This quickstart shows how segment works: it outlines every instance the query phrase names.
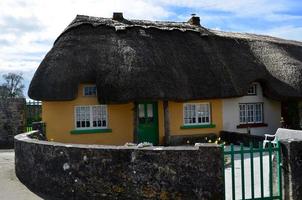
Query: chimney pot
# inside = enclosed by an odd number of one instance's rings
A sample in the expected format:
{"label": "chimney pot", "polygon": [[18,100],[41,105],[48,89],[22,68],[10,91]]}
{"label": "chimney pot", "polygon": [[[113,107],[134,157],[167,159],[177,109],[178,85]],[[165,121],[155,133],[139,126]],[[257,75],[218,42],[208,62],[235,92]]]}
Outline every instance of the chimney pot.
{"label": "chimney pot", "polygon": [[188,22],[190,25],[201,26],[200,23],[200,19],[197,15],[196,17],[196,14],[191,14],[192,17],[190,18]]}
{"label": "chimney pot", "polygon": [[124,19],[123,17],[123,13],[121,12],[114,12],[113,14],[113,18],[111,19],[115,20],[120,21]]}

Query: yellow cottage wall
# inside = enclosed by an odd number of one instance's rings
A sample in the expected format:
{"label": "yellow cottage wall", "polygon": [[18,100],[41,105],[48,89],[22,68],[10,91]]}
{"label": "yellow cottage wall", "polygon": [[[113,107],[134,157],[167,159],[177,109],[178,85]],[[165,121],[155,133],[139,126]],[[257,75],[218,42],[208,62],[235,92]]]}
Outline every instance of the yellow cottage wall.
{"label": "yellow cottage wall", "polygon": [[74,107],[80,105],[97,105],[99,104],[96,97],[83,97],[83,85],[80,85],[79,90],[78,98],[72,101],[42,101],[42,118],[46,125],[46,129],[47,139],[60,142],[71,143],[94,144],[110,144],[123,145],[127,142],[133,142],[133,113],[132,111],[133,107],[133,103],[113,105],[108,105],[107,109],[108,115],[108,128],[112,129],[112,132],[104,133],[75,134],[71,134],[70,131],[75,129],[74,116]]}
{"label": "yellow cottage wall", "polygon": [[[80,105],[97,105],[99,104],[96,97],[83,97],[83,85],[79,85],[79,89],[78,98],[72,101],[42,101],[42,118],[46,125],[47,139],[60,142],[69,143],[96,144],[107,144],[122,145],[128,142],[133,142],[133,103],[112,105],[107,105],[108,113],[108,128],[112,129],[112,132],[104,133],[75,134],[71,134],[70,131],[75,129],[74,120],[74,107]],[[222,130],[222,100],[201,100],[199,101],[189,101],[184,103],[194,103],[209,102],[211,106],[211,122],[217,126],[213,128],[181,129],[183,122],[183,102],[169,102],[170,131],[171,135],[180,135],[203,134],[213,133],[218,134],[220,130]],[[159,139],[159,143],[163,145],[164,139],[164,121],[163,102],[158,100]]]}

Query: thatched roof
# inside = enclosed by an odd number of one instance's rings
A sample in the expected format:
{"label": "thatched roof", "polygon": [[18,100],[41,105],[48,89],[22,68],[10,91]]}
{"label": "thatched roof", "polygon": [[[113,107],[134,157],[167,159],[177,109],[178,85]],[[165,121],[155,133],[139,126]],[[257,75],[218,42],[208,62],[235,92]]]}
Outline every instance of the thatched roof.
{"label": "thatched roof", "polygon": [[30,97],[37,100],[71,100],[77,97],[78,84],[83,83],[96,83],[100,102],[111,103],[117,103],[141,100],[156,100],[160,99],[181,101],[185,100],[215,98],[222,98],[242,96],[246,94],[249,84],[255,81],[260,82],[264,90],[264,94],[268,97],[279,100],[298,99],[302,98],[302,43],[276,38],[251,34],[232,33],[210,30],[200,26],[191,25],[187,23],[141,21],[143,20],[114,20],[110,19],[84,16],[77,16],[74,20],[56,40],[52,48],[45,57],[36,72],[30,86],[29,93]]}

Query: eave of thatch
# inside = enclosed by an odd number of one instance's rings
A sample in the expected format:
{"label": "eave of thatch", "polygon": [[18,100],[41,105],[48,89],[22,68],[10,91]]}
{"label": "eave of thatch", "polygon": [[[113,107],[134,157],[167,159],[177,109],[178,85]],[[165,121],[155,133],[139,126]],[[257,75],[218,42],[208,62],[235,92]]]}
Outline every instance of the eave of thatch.
{"label": "eave of thatch", "polygon": [[71,100],[77,98],[77,88],[80,83],[95,82],[97,85],[99,102],[112,103],[118,103],[142,100],[155,100],[159,99],[181,101],[197,99],[237,97],[245,95],[250,82],[259,81],[263,87],[265,96],[278,100],[297,99],[302,98],[302,43],[295,41],[290,41],[267,36],[237,33],[231,33],[209,30],[200,26],[193,26],[187,23],[171,22],[156,22],[136,20],[130,20],[116,21],[111,19],[82,16],[77,17],[59,37],[38,68],[30,85],[29,96],[34,99],[41,100]]}

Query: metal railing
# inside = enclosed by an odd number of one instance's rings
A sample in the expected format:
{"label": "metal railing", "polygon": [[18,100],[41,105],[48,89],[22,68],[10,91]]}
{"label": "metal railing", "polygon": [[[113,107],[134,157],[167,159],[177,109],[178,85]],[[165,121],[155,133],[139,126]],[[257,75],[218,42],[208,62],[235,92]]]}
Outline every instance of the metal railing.
{"label": "metal railing", "polygon": [[[263,148],[262,142],[259,142],[259,146],[255,150],[251,142],[249,147],[245,149],[242,143],[239,150],[235,150],[233,144],[230,145],[230,150],[226,150],[224,145],[222,145],[222,149],[224,154],[223,162],[225,163],[223,168],[227,168],[227,164],[226,159],[230,158],[231,178],[231,184],[232,192],[231,199],[234,200],[236,199],[236,190],[240,189],[240,187],[236,187],[236,183],[235,164],[235,155],[238,155],[238,159],[240,159],[240,167],[241,181],[237,185],[241,184],[241,199],[249,200],[252,199],[282,199],[282,185],[281,156],[280,143],[278,142],[274,148],[270,142],[267,148]],[[264,164],[263,160],[264,154],[268,154],[269,180],[269,194],[265,196],[264,189]],[[256,177],[260,178],[260,193],[256,198],[255,191],[255,168],[254,163],[255,159],[255,153],[259,154],[259,173]],[[250,198],[246,198],[246,180],[245,171],[247,171],[250,170],[250,189],[249,187],[251,193]],[[277,176],[278,177],[273,177],[273,162],[272,158],[273,154],[277,156]],[[274,189],[273,184],[274,178],[276,178],[278,183],[277,190],[274,196]],[[248,169],[244,162],[245,158],[247,158],[246,154],[248,154],[249,160],[250,169]],[[225,173],[224,178],[225,180]]]}
{"label": "metal railing", "polygon": [[42,106],[42,102],[40,101],[36,101],[30,100],[26,102],[26,132],[32,131],[32,123],[34,122],[41,121]]}

